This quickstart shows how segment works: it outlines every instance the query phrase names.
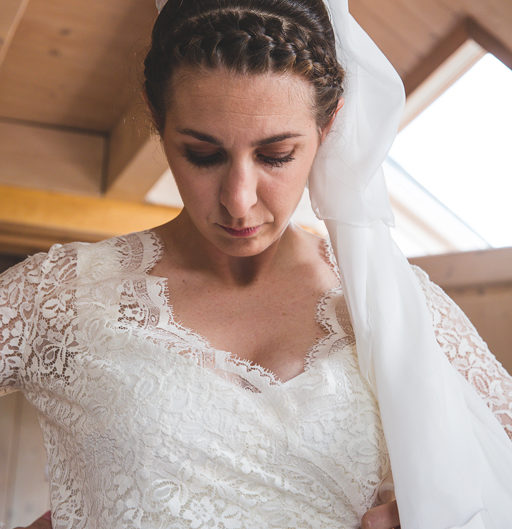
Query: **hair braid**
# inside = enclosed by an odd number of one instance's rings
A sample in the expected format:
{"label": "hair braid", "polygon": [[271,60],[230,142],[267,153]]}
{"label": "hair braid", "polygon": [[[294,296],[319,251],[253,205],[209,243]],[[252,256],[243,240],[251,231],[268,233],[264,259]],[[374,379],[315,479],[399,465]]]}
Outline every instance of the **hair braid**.
{"label": "hair braid", "polygon": [[[188,4],[195,4],[195,13],[188,17],[170,0],[155,24],[152,46],[145,60],[146,91],[157,129],[162,132],[165,125],[166,104],[169,81],[174,70],[181,65],[201,66],[210,68],[223,67],[242,73],[263,73],[267,71],[298,74],[312,83],[315,89],[317,121],[322,127],[332,115],[343,92],[342,86],[344,73],[335,56],[332,28],[327,28],[331,39],[325,37],[326,29],[316,22],[318,17],[309,18],[299,10],[295,15],[278,9],[268,9],[270,4],[290,6],[298,2],[278,0],[261,2],[267,9],[247,5],[241,0],[237,2],[222,0],[211,1],[188,0]],[[201,10],[201,4],[213,4],[213,8]]]}

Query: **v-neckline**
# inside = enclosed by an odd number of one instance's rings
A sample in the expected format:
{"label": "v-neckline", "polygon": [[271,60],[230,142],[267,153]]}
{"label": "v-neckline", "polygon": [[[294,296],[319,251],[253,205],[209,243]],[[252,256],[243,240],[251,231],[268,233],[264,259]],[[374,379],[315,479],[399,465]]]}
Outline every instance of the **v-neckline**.
{"label": "v-neckline", "polygon": [[162,311],[166,314],[166,326],[178,328],[186,337],[192,338],[202,346],[206,352],[213,354],[216,359],[220,359],[231,366],[241,367],[245,373],[256,372],[257,378],[265,383],[265,387],[283,388],[295,385],[301,379],[308,375],[322,355],[320,354],[322,345],[327,343],[336,331],[325,321],[326,304],[331,297],[342,295],[342,290],[340,278],[329,241],[324,239],[322,243],[324,254],[324,258],[338,278],[338,285],[323,292],[318,298],[314,316],[316,321],[324,331],[324,335],[317,338],[307,350],[304,356],[303,365],[303,371],[284,381],[271,370],[254,361],[242,358],[235,353],[214,347],[207,338],[200,333],[185,325],[178,319],[171,298],[168,278],[151,274],[150,272],[162,258],[165,247],[165,243],[156,231],[149,229],[144,231],[151,236],[158,249],[151,265],[144,272],[147,280],[154,281],[160,285],[158,296]]}

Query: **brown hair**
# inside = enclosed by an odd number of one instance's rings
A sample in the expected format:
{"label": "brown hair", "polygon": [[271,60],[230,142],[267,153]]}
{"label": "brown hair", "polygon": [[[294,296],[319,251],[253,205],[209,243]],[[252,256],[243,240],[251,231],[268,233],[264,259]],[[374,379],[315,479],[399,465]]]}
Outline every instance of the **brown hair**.
{"label": "brown hair", "polygon": [[299,74],[313,84],[315,91],[315,105],[316,119],[319,126],[324,126],[334,114],[343,91],[342,87],[344,72],[336,58],[334,34],[328,15],[322,0],[169,0],[158,17],[153,28],[151,48],[145,59],[145,90],[157,130],[162,134],[164,130],[170,80],[174,71],[181,65],[201,66],[213,68],[222,66],[239,73],[287,72]]}

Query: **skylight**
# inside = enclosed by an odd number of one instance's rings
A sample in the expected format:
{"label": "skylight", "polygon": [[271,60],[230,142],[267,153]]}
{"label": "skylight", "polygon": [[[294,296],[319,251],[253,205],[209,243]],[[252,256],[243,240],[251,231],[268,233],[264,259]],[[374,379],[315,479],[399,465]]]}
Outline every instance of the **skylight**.
{"label": "skylight", "polygon": [[[396,139],[389,156],[393,165],[400,168],[436,199],[475,236],[474,248],[512,246],[512,71],[491,54],[487,54],[405,128],[401,132]],[[432,212],[432,223],[436,221]],[[431,222],[427,215],[424,220]],[[469,249],[462,244],[461,249]]]}

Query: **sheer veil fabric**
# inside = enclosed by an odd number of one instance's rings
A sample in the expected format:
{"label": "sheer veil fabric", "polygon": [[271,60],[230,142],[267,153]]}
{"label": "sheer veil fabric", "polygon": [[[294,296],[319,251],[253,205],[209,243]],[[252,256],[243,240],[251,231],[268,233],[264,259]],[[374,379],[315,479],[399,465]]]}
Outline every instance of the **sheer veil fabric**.
{"label": "sheer veil fabric", "polygon": [[356,338],[360,369],[369,382],[377,398],[390,457],[402,529],[506,529],[512,521],[512,444],[501,426],[470,385],[451,366],[437,344],[423,294],[407,261],[392,239],[389,231],[393,221],[381,165],[395,137],[404,104],[403,85],[396,71],[349,13],[348,0],[329,0],[327,4],[336,35],[338,59],[347,71],[345,101],[331,132],[319,151],[309,181],[311,200],[317,216],[325,220],[342,274],[344,289]]}
{"label": "sheer veil fabric", "polygon": [[[338,58],[347,72],[345,87],[345,105],[337,117],[332,130],[320,148],[309,179],[309,190],[315,213],[325,221],[342,275],[343,286],[356,338],[360,369],[369,382],[377,398],[391,462],[402,529],[506,529],[512,521],[512,443],[497,420],[466,380],[453,369],[437,344],[423,293],[406,259],[390,237],[393,219],[381,166],[396,135],[405,100],[403,85],[397,73],[385,57],[349,13],[348,0],[328,0],[327,5],[336,34]],[[160,11],[166,0],[156,0]]]}

